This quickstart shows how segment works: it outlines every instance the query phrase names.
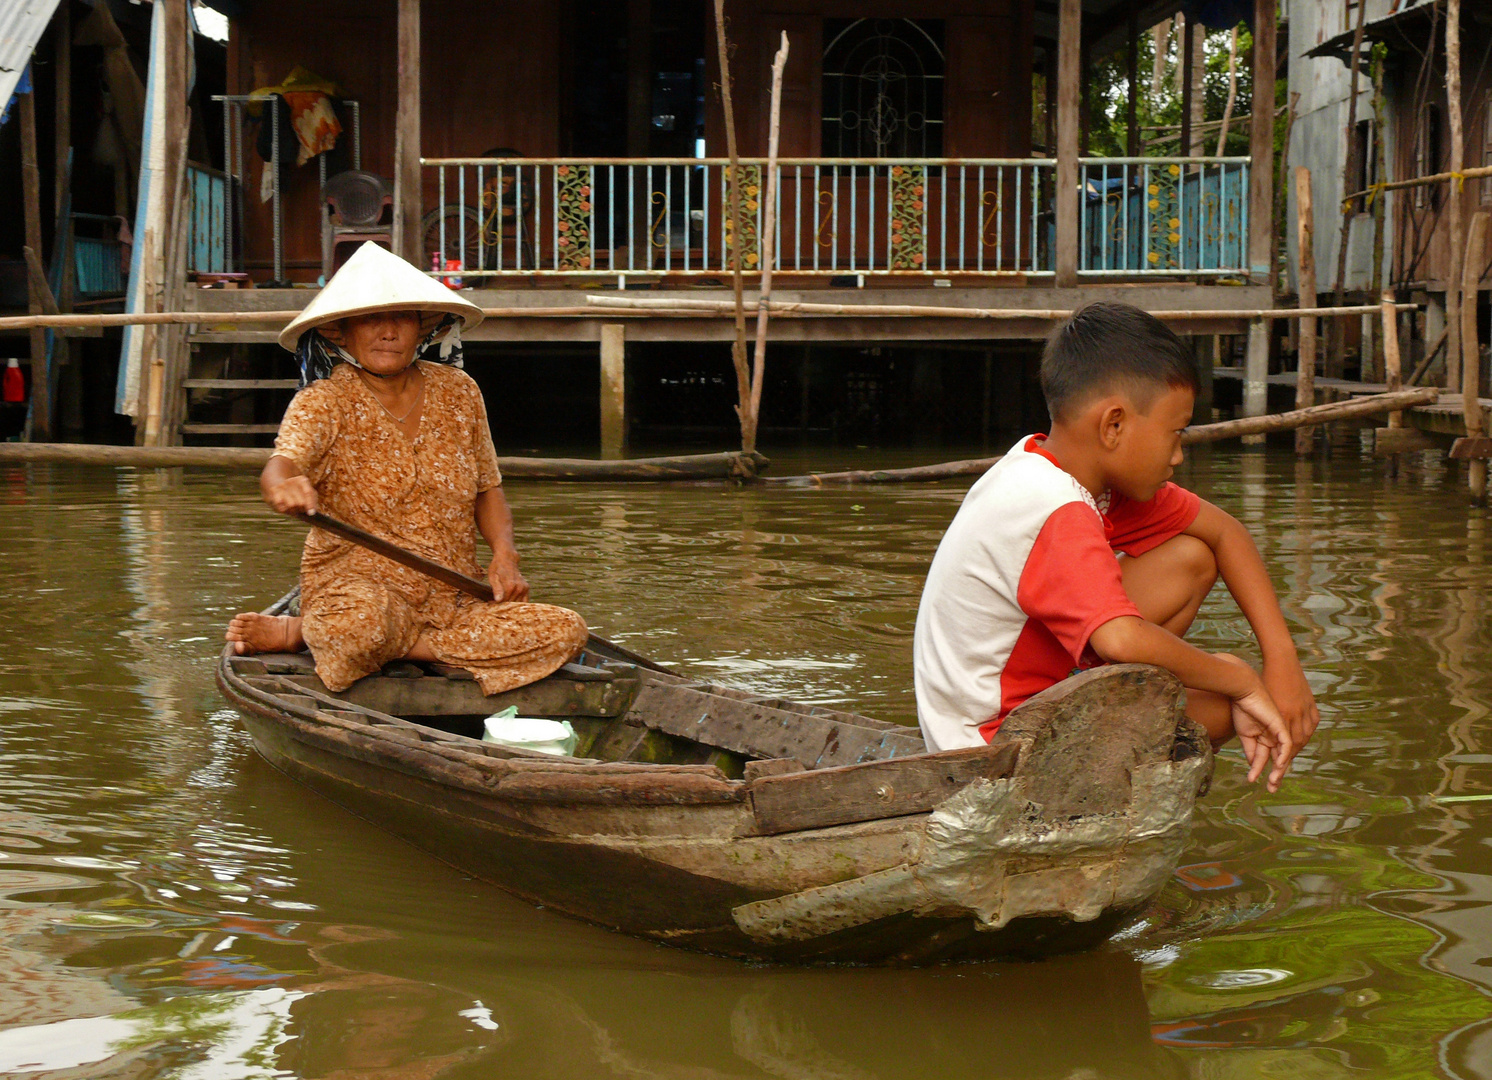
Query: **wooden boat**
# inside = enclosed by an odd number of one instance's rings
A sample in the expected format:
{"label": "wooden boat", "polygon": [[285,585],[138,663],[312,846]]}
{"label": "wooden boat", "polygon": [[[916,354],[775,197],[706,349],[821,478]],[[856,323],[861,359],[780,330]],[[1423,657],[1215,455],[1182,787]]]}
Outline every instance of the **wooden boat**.
{"label": "wooden boat", "polygon": [[[320,682],[306,653],[221,657],[216,677],[266,759],[292,777],[447,862],[518,896],[620,931],[707,952],[787,962],[916,963],[1047,954],[1091,947],[1149,901],[1172,874],[1187,841],[1194,801],[1210,781],[1213,757],[1204,732],[1182,716],[1180,683],[1160,669],[1128,664],[1089,671],[1048,690],[1012,713],[991,746],[929,754],[916,730],[845,712],[799,705],[681,676],[596,637],[579,660],[549,678],[508,693],[485,698],[467,672],[438,665],[399,662],[335,695]],[[580,735],[577,757],[554,757],[480,742],[483,718],[511,704],[524,715],[567,719]],[[270,615],[295,611],[294,592],[269,609]]]}

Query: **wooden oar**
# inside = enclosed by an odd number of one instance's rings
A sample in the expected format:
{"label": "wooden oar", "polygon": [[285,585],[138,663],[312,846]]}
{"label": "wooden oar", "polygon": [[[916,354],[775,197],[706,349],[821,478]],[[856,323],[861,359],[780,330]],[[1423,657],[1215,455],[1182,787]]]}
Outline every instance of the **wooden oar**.
{"label": "wooden oar", "polygon": [[[319,512],[294,515],[312,526],[334,534],[394,561],[441,581],[484,601],[494,601],[495,595],[489,583],[476,579],[402,548],[384,539]],[[606,639],[590,634],[586,648],[612,653],[616,658],[659,672],[671,673],[669,668],[630,651]]]}
{"label": "wooden oar", "polygon": [[315,527],[331,533],[478,598],[490,602],[496,598],[490,583],[476,579],[402,548],[382,538],[318,512],[294,515]]}

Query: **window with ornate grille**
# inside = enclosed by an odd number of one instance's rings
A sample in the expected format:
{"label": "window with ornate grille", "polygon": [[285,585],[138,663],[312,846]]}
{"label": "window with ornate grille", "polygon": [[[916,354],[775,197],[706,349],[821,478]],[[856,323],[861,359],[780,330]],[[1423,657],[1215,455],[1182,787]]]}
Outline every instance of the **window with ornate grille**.
{"label": "window with ornate grille", "polygon": [[824,155],[832,157],[917,158],[942,156],[945,72],[942,20],[880,19],[826,19],[824,29],[822,114]]}

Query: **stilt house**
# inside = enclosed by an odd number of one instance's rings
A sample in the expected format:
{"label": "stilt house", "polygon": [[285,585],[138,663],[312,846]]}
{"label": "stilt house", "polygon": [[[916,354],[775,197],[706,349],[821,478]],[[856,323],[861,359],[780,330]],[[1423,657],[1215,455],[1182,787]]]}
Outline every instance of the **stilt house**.
{"label": "stilt house", "polygon": [[[1339,266],[1348,302],[1361,302],[1385,286],[1425,306],[1424,324],[1414,335],[1417,360],[1425,344],[1438,341],[1444,328],[1446,287],[1452,268],[1445,183],[1378,192],[1376,185],[1443,173],[1451,169],[1451,140],[1445,46],[1446,0],[1285,0],[1289,31],[1289,90],[1295,111],[1287,153],[1288,227],[1285,232],[1289,281],[1295,289],[1298,263],[1295,168],[1310,169],[1314,207],[1314,250],[1318,290],[1324,294],[1337,288]],[[1492,6],[1463,0],[1461,46],[1464,167],[1492,166]],[[1464,215],[1492,209],[1492,178],[1466,180],[1462,186]],[[1487,340],[1487,295],[1492,276],[1485,267],[1480,274],[1481,340]],[[1356,103],[1352,108],[1353,44],[1361,24]]]}
{"label": "stilt house", "polygon": [[[229,16],[223,85],[188,93],[190,20],[185,0],[155,0],[140,216],[129,304],[133,310],[200,309],[196,326],[136,328],[124,339],[116,405],[160,443],[269,436],[294,384],[291,357],[275,350],[270,328],[233,319],[236,312],[300,309],[354,243],[371,236],[507,316],[489,318],[468,343],[468,369],[486,389],[498,443],[509,449],[567,444],[618,453],[626,440],[730,442],[734,427],[729,318],[621,315],[587,306],[587,295],[727,299],[736,257],[747,270],[748,308],[763,260],[773,259],[776,299],[834,301],[851,314],[775,319],[761,430],[826,430],[863,442],[927,438],[968,445],[1038,422],[1045,414],[1032,376],[1047,321],[873,314],[885,304],[1046,311],[1116,297],[1155,310],[1244,311],[1272,306],[1273,110],[1255,108],[1247,157],[1142,157],[1133,101],[1139,32],[1181,9],[1181,0],[726,0],[735,118],[748,212],[738,238],[725,211],[727,141],[713,8],[709,0],[661,0],[456,3],[452,0],[208,0]],[[1129,157],[1085,156],[1085,65],[1127,49],[1131,74]],[[776,200],[765,205],[770,63],[783,34],[788,39]],[[1253,83],[1274,87],[1276,0],[1229,0],[1254,25]],[[1246,334],[1259,372],[1267,350],[1266,322],[1225,315],[1186,322],[1192,335]],[[200,111],[211,113],[214,142],[201,161],[184,144]],[[766,215],[776,218],[774,251],[761,250]]]}

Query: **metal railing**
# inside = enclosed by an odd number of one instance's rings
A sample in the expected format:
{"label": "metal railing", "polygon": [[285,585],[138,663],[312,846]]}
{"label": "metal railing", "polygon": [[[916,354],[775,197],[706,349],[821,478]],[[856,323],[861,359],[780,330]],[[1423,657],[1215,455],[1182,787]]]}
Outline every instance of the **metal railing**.
{"label": "metal railing", "polygon": [[763,159],[742,159],[743,236],[735,243],[727,193],[728,161],[714,158],[622,159],[440,158],[421,161],[436,174],[437,204],[423,219],[425,255],[440,259],[440,277],[471,279],[565,275],[670,275],[719,277],[732,272],[738,249],[746,272],[761,270],[760,240],[767,211],[776,215],[773,263],[775,272],[833,277],[872,275],[1045,275],[1054,267],[1051,219],[1055,163],[1052,159],[780,159],[774,207],[766,208]]}
{"label": "metal railing", "polygon": [[1197,276],[1247,274],[1249,158],[1174,158],[1080,158],[1080,200],[1079,271],[1090,275],[1176,275]]}

